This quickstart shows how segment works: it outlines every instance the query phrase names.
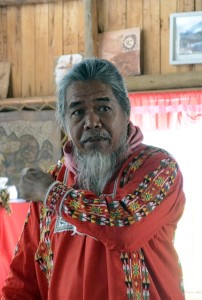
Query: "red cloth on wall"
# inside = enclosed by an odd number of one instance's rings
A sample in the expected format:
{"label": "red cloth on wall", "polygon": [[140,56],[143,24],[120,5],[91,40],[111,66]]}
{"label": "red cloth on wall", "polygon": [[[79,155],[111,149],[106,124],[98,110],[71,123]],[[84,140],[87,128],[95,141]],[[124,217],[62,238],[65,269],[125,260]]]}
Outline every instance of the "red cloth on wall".
{"label": "red cloth on wall", "polygon": [[24,203],[20,202],[22,203],[11,203],[11,206],[12,214],[10,215],[9,216],[5,210],[1,208],[0,211],[0,271],[0,292],[1,290],[5,279],[8,274],[9,268],[10,263],[14,253],[16,245],[22,231],[23,225],[28,211],[29,205],[29,203]]}
{"label": "red cloth on wall", "polygon": [[182,126],[186,126],[200,121],[202,118],[202,90],[188,90],[186,91],[161,91],[139,92],[129,93],[129,97],[131,105],[131,120],[134,124],[138,126],[143,130],[154,130],[159,129],[164,130],[181,128]]}

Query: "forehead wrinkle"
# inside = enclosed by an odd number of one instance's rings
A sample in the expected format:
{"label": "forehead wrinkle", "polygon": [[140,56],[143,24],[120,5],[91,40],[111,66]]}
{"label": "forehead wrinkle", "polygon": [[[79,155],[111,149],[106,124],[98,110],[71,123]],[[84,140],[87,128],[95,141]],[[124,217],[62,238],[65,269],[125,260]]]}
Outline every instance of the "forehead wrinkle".
{"label": "forehead wrinkle", "polygon": [[[91,101],[96,102],[108,102],[106,103],[110,102],[110,98],[108,97],[99,97],[94,99]],[[74,101],[69,104],[69,108],[73,108],[83,104],[84,103],[84,99],[83,101]]]}

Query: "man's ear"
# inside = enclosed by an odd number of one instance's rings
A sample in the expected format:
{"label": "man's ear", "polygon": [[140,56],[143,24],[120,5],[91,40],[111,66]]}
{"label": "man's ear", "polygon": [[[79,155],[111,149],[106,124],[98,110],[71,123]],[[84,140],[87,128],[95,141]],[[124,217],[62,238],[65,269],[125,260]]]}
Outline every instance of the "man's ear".
{"label": "man's ear", "polygon": [[127,133],[128,137],[130,134],[131,126],[131,122],[129,117],[128,115],[127,126]]}

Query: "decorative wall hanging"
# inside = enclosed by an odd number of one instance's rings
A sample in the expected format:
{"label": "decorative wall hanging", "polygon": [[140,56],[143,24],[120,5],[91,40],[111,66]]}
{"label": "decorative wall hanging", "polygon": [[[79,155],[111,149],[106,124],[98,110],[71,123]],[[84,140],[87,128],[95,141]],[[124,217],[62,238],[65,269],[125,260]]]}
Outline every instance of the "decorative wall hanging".
{"label": "decorative wall hanging", "polygon": [[179,13],[171,14],[170,17],[170,64],[198,64],[202,63],[202,10],[197,12]]}
{"label": "decorative wall hanging", "polygon": [[119,69],[123,76],[138,75],[140,74],[140,28],[128,28],[130,29],[121,30],[110,32],[105,32],[99,35],[99,56],[102,58],[107,59],[115,64]]}
{"label": "decorative wall hanging", "polygon": [[61,158],[61,133],[55,119],[55,111],[45,110],[47,111],[29,111],[9,112],[1,113],[0,132],[0,177],[9,177],[8,185],[10,186],[15,185],[18,191],[19,179],[19,175],[22,169],[28,167],[39,168],[46,171]]}
{"label": "decorative wall hanging", "polygon": [[59,81],[63,76],[73,65],[82,61],[83,59],[83,55],[79,54],[69,54],[65,55],[62,55],[56,58],[56,65],[54,71],[56,85]]}

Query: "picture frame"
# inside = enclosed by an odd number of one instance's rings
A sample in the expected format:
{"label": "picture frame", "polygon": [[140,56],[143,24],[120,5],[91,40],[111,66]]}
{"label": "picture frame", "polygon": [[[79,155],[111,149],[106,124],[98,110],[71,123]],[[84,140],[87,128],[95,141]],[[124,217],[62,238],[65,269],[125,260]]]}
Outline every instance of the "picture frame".
{"label": "picture frame", "polygon": [[188,64],[202,64],[202,11],[198,11],[196,12],[174,13],[170,15],[170,40],[169,63],[173,65]]}
{"label": "picture frame", "polygon": [[113,31],[103,32],[98,35],[99,47],[99,56],[110,61],[115,64],[118,68],[120,72],[124,77],[136,75],[141,75],[141,64],[140,60],[141,56],[140,53],[141,49],[141,29],[138,27],[129,28]]}

